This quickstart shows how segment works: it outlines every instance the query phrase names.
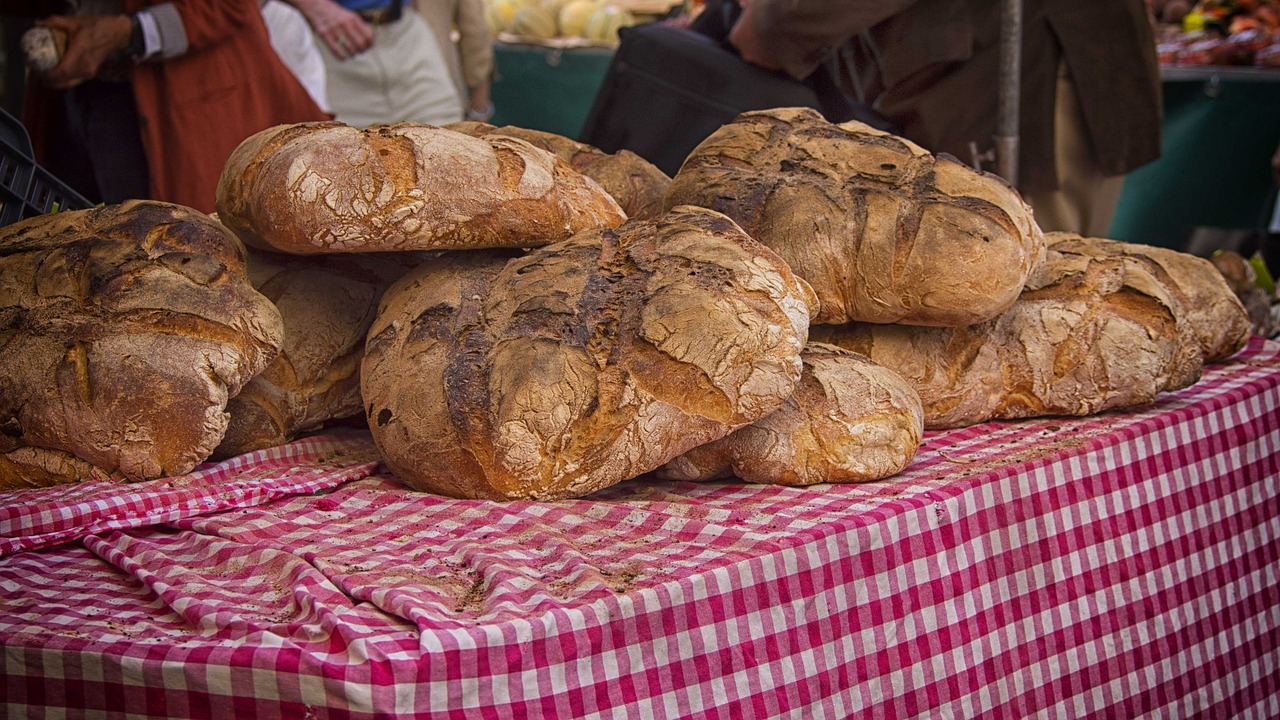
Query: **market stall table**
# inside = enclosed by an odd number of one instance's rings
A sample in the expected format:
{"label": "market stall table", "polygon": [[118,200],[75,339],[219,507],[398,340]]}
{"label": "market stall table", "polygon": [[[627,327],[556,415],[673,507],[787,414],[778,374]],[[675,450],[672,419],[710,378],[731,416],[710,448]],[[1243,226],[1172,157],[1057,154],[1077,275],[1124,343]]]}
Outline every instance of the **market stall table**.
{"label": "market stall table", "polygon": [[550,503],[465,501],[412,492],[381,472],[367,435],[354,431],[328,434],[198,469],[191,477],[123,486],[97,484],[0,494],[0,640],[5,664],[0,696],[9,715],[143,714],[171,717],[307,717],[436,716],[494,718],[850,717],[872,709],[875,717],[1277,717],[1280,701],[1280,345],[1255,338],[1245,352],[1207,369],[1200,383],[1142,410],[1080,419],[1052,418],[930,433],[913,467],[885,483],[804,488],[632,481],[581,500]]}

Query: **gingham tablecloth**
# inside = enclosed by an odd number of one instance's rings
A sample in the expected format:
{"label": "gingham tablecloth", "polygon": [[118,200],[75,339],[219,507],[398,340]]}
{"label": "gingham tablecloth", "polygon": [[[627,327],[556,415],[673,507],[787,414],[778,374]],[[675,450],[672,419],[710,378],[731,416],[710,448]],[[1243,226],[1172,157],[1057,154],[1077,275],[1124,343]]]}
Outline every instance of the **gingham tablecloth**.
{"label": "gingham tablecloth", "polygon": [[460,501],[407,491],[381,469],[367,435],[352,433],[320,436],[202,469],[188,478],[125,486],[98,485],[0,494],[0,697],[9,716],[609,718],[1084,718],[1275,718],[1280,705],[1280,345],[1255,340],[1241,355],[1207,370],[1203,381],[1142,411],[1079,419],[1043,419],[931,433],[909,470],[881,484],[804,488],[632,481],[582,500],[548,503]]}

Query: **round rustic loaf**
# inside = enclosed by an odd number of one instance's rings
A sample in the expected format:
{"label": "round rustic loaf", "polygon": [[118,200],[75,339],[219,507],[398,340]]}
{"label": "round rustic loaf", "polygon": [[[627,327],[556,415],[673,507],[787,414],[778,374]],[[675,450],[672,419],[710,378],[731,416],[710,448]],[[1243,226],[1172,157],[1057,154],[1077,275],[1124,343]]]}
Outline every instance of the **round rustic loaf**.
{"label": "round rustic loaf", "polygon": [[281,353],[228,402],[229,426],[213,457],[223,458],[288,442],[304,431],[314,429],[331,420],[363,415],[358,372],[366,334],[376,314],[378,300],[387,287],[418,262],[425,253],[377,253],[310,256],[296,256],[253,250],[248,255],[249,276],[255,288],[275,304],[283,317],[284,335]]}
{"label": "round rustic loaf", "polygon": [[85,480],[92,465],[108,476],[140,480],[185,473],[207,458],[222,438],[227,425],[226,402],[275,357],[282,342],[281,318],[273,304],[253,289],[246,275],[244,249],[225,227],[193,209],[164,203],[132,201],[120,205],[45,215],[0,228],[0,449],[9,459],[0,466],[0,487],[24,486],[40,475],[45,482]]}
{"label": "round rustic loaf", "polygon": [[793,396],[776,412],[721,439],[693,449],[664,465],[656,474],[660,477],[676,480],[706,480],[734,476],[748,482],[788,485],[861,482],[883,479],[903,471],[914,458],[921,442],[923,415],[919,396],[902,377],[860,355],[829,345],[811,342],[802,353],[803,374]]}
{"label": "round rustic loaf", "polygon": [[992,318],[1012,305],[1028,276],[1044,255],[1044,240],[1028,206],[1014,189],[995,175],[979,173],[946,155],[936,157],[910,142],[856,122],[833,126],[807,107],[746,112],[708,137],[689,155],[668,191],[665,205],[691,204],[715,209],[734,219],[751,236],[776,251],[816,292],[823,306],[814,323],[871,322],[942,326],[970,325]]}
{"label": "round rustic loaf", "polygon": [[612,154],[554,133],[511,126],[498,127],[485,123],[470,121],[463,121],[444,126],[477,137],[494,134],[517,138],[550,152],[571,165],[575,169],[594,180],[618,202],[628,217],[633,219],[653,217],[663,211],[663,201],[672,180],[661,169],[632,152],[624,149]]}
{"label": "round rustic loaf", "polygon": [[1008,419],[1054,415],[1083,415],[1152,403],[1159,393],[1186,387],[1199,380],[1204,357],[1193,327],[1180,319],[1186,312],[1178,296],[1152,274],[1152,267],[1114,253],[1095,256],[1084,263],[1080,254],[1051,251],[1014,306],[998,318],[971,327],[941,328],[864,324],[812,327],[811,338],[858,352],[899,373],[918,391],[924,407],[926,428],[960,427],[1000,418]]}
{"label": "round rustic loaf", "polygon": [[361,385],[373,437],[392,471],[413,487],[459,497],[556,499],[581,496],[652,470],[680,454],[766,416],[786,402],[799,378],[809,316],[804,288],[780,259],[722,215],[701,208],[679,208],[653,219],[628,221],[614,230],[590,231],[515,259],[495,251],[454,253],[417,267],[388,290],[370,332],[361,371]]}
{"label": "round rustic loaf", "polygon": [[215,201],[220,220],[251,246],[297,254],[539,246],[566,238],[581,230],[615,226],[626,218],[620,207],[599,185],[545,151],[514,138],[495,135],[478,138],[439,127],[408,122],[358,129],[334,122],[281,125],[259,132],[242,142],[225,164]]}

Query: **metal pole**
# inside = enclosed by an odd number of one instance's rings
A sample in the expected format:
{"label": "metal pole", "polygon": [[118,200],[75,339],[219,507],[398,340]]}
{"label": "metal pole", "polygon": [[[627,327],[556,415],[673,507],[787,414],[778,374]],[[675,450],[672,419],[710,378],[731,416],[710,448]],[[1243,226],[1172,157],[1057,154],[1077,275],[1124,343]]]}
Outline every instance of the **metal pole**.
{"label": "metal pole", "polygon": [[1023,0],[1003,0],[1000,31],[1000,56],[998,110],[995,143],[997,173],[1015,187],[1018,183],[1018,171],[1020,146],[1021,56],[1023,17]]}

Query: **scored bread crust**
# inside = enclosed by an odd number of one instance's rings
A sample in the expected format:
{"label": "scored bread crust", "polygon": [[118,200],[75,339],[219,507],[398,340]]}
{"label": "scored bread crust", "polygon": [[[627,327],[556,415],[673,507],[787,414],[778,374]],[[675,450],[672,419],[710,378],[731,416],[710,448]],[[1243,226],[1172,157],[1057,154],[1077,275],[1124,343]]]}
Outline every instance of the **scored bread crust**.
{"label": "scored bread crust", "polygon": [[821,343],[810,343],[802,353],[803,375],[793,395],[778,411],[721,439],[693,449],[664,465],[656,474],[664,479],[700,481],[735,476],[747,482],[788,485],[804,485],[874,481],[894,475],[909,467],[919,447],[923,428],[923,412],[918,394],[902,377],[861,355]]}
{"label": "scored bread crust", "polygon": [[538,246],[564,239],[581,230],[614,226],[626,218],[618,204],[600,186],[551,154],[515,138],[494,135],[478,138],[432,125],[401,123],[358,129],[334,121],[275,126],[249,137],[229,156],[218,185],[215,202],[220,220],[250,246],[297,254]]}
{"label": "scored bread crust", "polygon": [[213,456],[218,459],[283,444],[327,421],[363,415],[358,373],[366,332],[373,321],[381,294],[427,253],[379,253],[314,256],[294,256],[251,249],[248,258],[249,276],[255,288],[276,305],[283,318],[284,334],[282,352],[227,403],[230,418],[228,430]]}
{"label": "scored bread crust", "polygon": [[814,323],[837,324],[852,321],[962,327],[990,319],[1009,307],[1044,254],[1044,240],[1028,206],[1011,186],[996,176],[977,172],[945,154],[936,157],[913,143],[854,121],[835,126],[807,107],[748,112],[718,130],[692,151],[673,181],[664,204],[698,204],[727,214],[754,238],[776,251],[817,292],[822,308]]}
{"label": "scored bread crust", "polygon": [[282,342],[281,318],[273,304],[253,289],[246,275],[244,249],[224,226],[193,209],[159,202],[129,201],[124,204],[41,216],[0,229],[0,427],[0,451],[11,457],[0,468],[0,487],[22,487],[41,474],[48,482],[86,480],[94,466],[106,477],[141,480],[186,473],[206,459],[221,439],[227,425],[226,402],[274,358]]}
{"label": "scored bread crust", "polygon": [[1153,275],[1150,266],[1113,252],[1088,257],[1072,252],[1051,252],[1015,305],[996,319],[970,327],[940,328],[863,324],[812,327],[811,338],[859,352],[902,375],[919,392],[925,411],[925,428],[934,429],[965,426],[990,420],[1060,415],[1078,416],[1149,404],[1162,392],[1188,387],[1199,379],[1205,357],[1193,327],[1184,320],[1186,311],[1178,295]]}
{"label": "scored bread crust", "polygon": [[1224,277],[1209,260],[1167,248],[1096,238],[1085,238],[1075,234],[1054,232],[1046,235],[1050,255],[1056,263],[1074,263],[1081,274],[1089,264],[1108,258],[1122,259],[1126,264],[1141,266],[1143,272],[1134,274],[1134,278],[1149,277],[1160,284],[1177,299],[1180,310],[1178,321],[1187,325],[1196,338],[1203,353],[1205,362],[1214,362],[1231,356],[1247,344],[1251,331],[1251,325],[1247,311]]}
{"label": "scored bread crust", "polygon": [[524,140],[537,147],[549,151],[595,181],[616,200],[629,218],[647,218],[663,212],[663,201],[672,179],[656,166],[632,152],[624,149],[611,153],[554,133],[512,126],[497,127],[487,123],[471,121],[461,121],[444,126],[477,137],[490,134],[504,135]]}
{"label": "scored bread crust", "polygon": [[726,217],[700,208],[681,208],[651,220],[629,221],[614,230],[588,232],[514,259],[499,253],[454,253],[416,268],[388,290],[369,334],[361,384],[372,434],[392,472],[414,487],[459,497],[556,499],[582,496],[654,469],[688,449],[723,436],[778,409],[799,380],[808,323],[805,289],[776,255],[752,240]]}

